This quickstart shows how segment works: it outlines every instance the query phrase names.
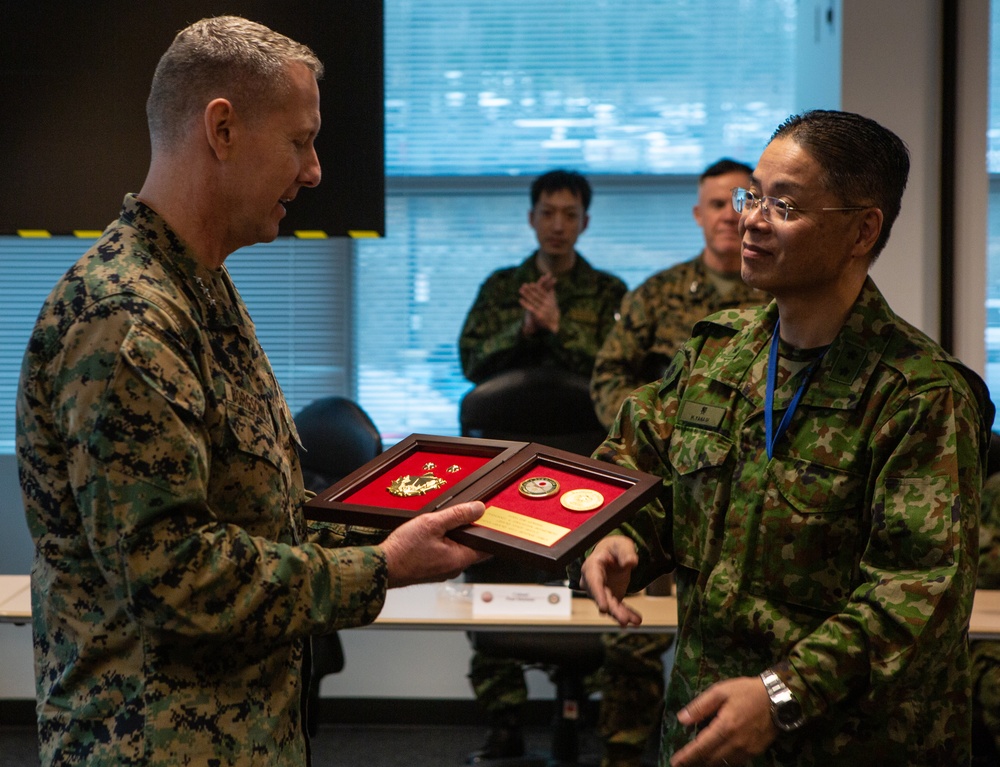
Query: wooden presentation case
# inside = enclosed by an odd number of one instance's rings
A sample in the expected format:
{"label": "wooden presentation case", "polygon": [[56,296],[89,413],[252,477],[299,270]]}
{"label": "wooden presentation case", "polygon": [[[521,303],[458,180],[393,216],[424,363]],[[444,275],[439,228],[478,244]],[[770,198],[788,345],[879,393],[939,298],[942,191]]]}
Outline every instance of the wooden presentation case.
{"label": "wooden presentation case", "polygon": [[[472,547],[556,572],[654,498],[661,483],[657,477],[536,443],[413,434],[322,492],[305,505],[308,519],[391,529],[420,514],[467,501],[482,500],[488,512],[478,523],[453,531],[452,538]],[[603,496],[603,503],[594,510],[574,511],[562,505],[560,498],[572,489],[595,490]],[[391,484],[429,474],[432,482],[443,479],[445,484],[420,495],[400,496],[388,491]],[[531,476],[557,480],[560,491],[545,498],[522,496],[517,487]]]}

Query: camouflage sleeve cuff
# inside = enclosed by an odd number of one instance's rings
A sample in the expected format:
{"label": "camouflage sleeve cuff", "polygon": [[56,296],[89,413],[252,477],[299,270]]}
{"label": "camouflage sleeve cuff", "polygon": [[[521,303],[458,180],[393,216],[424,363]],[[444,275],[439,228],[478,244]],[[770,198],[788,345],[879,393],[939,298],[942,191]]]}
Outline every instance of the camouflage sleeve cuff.
{"label": "camouflage sleeve cuff", "polygon": [[[580,587],[583,563],[592,553],[596,545],[587,549],[580,558],[570,563],[567,567],[567,576],[571,587],[576,588]],[[633,570],[627,590],[627,594],[634,594],[639,592],[655,579],[648,576],[640,561],[639,566]],[[638,553],[639,546],[634,539],[625,531],[621,529],[613,529],[605,537],[619,536],[624,537],[630,537]]]}
{"label": "camouflage sleeve cuff", "polygon": [[331,597],[331,629],[367,625],[374,621],[383,608],[388,586],[388,575],[385,557],[379,546],[361,546],[338,549],[330,564],[332,570],[331,577],[332,590]]}

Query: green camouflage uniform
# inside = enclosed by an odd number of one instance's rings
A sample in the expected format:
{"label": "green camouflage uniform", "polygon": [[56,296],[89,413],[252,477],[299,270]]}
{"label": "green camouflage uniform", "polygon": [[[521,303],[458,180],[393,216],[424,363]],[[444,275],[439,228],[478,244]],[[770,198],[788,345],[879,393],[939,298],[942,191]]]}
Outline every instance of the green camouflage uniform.
{"label": "green camouflage uniform", "polygon": [[[597,355],[591,380],[591,392],[598,418],[609,427],[626,396],[636,387],[659,378],[671,358],[688,338],[697,321],[722,309],[758,306],[768,301],[767,295],[738,281],[725,296],[717,287],[704,262],[703,255],[660,271],[650,277],[623,299],[619,318],[605,340]],[[599,728],[605,743],[604,767],[639,764],[647,743],[660,720],[664,690],[664,673],[662,657],[672,643],[672,635],[623,633],[603,635],[605,659],[601,672],[601,702]]]}
{"label": "green camouflage uniform", "polygon": [[301,509],[304,493],[292,418],[243,304],[224,268],[213,271],[199,265],[161,218],[129,195],[119,218],[57,284],[44,305],[28,345],[17,400],[17,454],[27,519],[36,547],[32,575],[32,608],[40,753],[42,765],[304,765],[307,759],[301,704],[304,642],[311,635],[372,622],[382,608],[387,582],[384,554],[376,547],[337,548],[338,527],[307,528]]}
{"label": "green camouflage uniform", "polygon": [[[700,323],[661,381],[642,387],[627,399],[606,443],[597,451],[600,458],[663,476],[663,494],[618,531],[636,541],[640,560],[629,587],[640,589],[661,573],[674,569],[679,603],[679,634],[665,704],[661,765],[694,736],[675,721],[678,710],[716,681],[775,669],[801,702],[807,722],[800,731],[781,735],[754,765],[952,765],[968,763],[970,755],[970,668],[967,630],[975,584],[980,488],[993,409],[981,380],[891,311],[870,279],[821,362],[771,460],[766,457],[764,415],[766,368],[778,307],[724,312]],[[774,409],[783,413],[801,380],[780,364]]]}
{"label": "green camouflage uniform", "polygon": [[598,718],[598,730],[603,742],[602,767],[638,767],[662,717],[664,694],[664,667],[662,657],[673,641],[673,635],[619,632],[602,635],[604,657],[597,679],[601,697]]}
{"label": "green camouflage uniform", "polygon": [[626,396],[636,387],[659,378],[674,354],[689,337],[696,321],[723,309],[756,307],[770,300],[765,293],[738,282],[726,296],[718,290],[701,256],[663,270],[651,276],[623,299],[619,319],[608,334],[596,357],[591,382],[591,391],[598,417],[605,426],[610,426]]}
{"label": "green camouflage uniform", "polygon": [[519,304],[519,289],[522,284],[539,281],[541,274],[535,263],[537,252],[518,266],[495,271],[484,282],[466,319],[459,341],[459,351],[464,374],[471,382],[478,383],[496,374],[510,369],[550,363],[587,377],[591,374],[596,353],[615,320],[616,312],[627,289],[624,283],[612,274],[595,269],[577,253],[573,269],[557,278],[555,292],[561,315],[558,333],[541,332],[527,338],[521,332],[525,311]]}
{"label": "green camouflage uniform", "polygon": [[[977,721],[985,736],[993,741],[993,753],[988,757],[993,759],[1000,754],[1000,641],[983,640],[972,643],[973,684],[973,708]],[[978,587],[986,589],[1000,589],[1000,472],[989,477],[984,485],[982,497],[982,513],[979,544],[979,564]]]}

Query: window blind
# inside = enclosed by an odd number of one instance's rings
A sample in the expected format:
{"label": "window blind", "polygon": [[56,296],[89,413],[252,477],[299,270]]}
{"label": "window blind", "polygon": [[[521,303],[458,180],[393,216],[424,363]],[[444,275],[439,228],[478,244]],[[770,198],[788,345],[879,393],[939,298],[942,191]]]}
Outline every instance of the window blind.
{"label": "window blind", "polygon": [[1000,5],[994,0],[990,7],[989,104],[987,134],[987,168],[989,175],[989,196],[986,269],[987,277],[986,324],[984,331],[984,341],[986,353],[986,374],[985,379],[995,404],[1000,404],[997,394],[1000,390]]}
{"label": "window blind", "polygon": [[[561,164],[592,173],[695,173],[722,154],[754,155],[791,109],[795,80],[796,1],[752,2],[745,0],[551,0],[543,4],[529,0],[487,3],[464,0],[385,0],[386,162],[388,175],[451,175],[533,174]],[[773,66],[760,69],[761,53]]]}
{"label": "window blind", "polygon": [[14,450],[15,401],[21,363],[33,325],[43,302],[59,277],[79,256],[90,242],[69,237],[33,240],[10,237],[0,237],[0,305],[4,306],[0,314],[0,453],[12,454]]}
{"label": "window blind", "polygon": [[[294,413],[317,397],[350,392],[350,339],[352,333],[350,303],[350,247],[337,240],[308,241],[282,238],[274,242],[246,248],[230,256],[226,264],[254,320],[263,347]],[[0,314],[0,453],[13,453],[16,390],[24,350],[43,301],[61,276],[94,241],[67,237],[44,239],[0,237],[0,301],[5,308]]]}
{"label": "window blind", "polygon": [[[537,245],[527,220],[530,204],[527,180],[507,180],[487,190],[390,190],[386,212],[390,235],[383,241],[357,244],[357,397],[390,445],[413,432],[458,435],[458,403],[472,385],[462,375],[457,348],[459,333],[481,283],[494,269],[515,265],[528,257]],[[653,272],[695,256],[704,244],[690,212],[696,200],[697,177],[666,177],[637,188],[626,180],[595,177],[590,226],[577,242],[577,249],[594,267],[615,273],[633,288]]]}
{"label": "window blind", "polygon": [[[521,262],[537,245],[527,220],[532,177],[557,166],[587,173],[595,190],[590,226],[577,248],[596,267],[616,273],[632,288],[654,272],[697,254],[703,241],[692,217],[697,175],[710,163],[725,155],[753,164],[776,126],[793,111],[797,3],[793,0],[763,3],[740,0],[564,0],[485,3],[468,0],[385,0],[387,237],[356,244],[356,396],[390,444],[412,432],[458,434],[458,403],[471,384],[462,377],[457,351],[458,335],[480,284],[492,270]],[[788,76],[769,76],[757,66],[761,51]]]}

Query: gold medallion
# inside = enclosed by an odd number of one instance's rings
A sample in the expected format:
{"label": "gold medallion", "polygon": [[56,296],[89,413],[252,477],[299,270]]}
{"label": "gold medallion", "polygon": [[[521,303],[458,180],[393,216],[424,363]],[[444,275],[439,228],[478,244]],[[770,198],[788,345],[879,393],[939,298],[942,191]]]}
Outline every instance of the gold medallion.
{"label": "gold medallion", "polygon": [[590,489],[577,489],[568,491],[561,496],[560,501],[563,506],[568,509],[574,511],[589,511],[599,508],[604,502],[603,496],[600,492]]}
{"label": "gold medallion", "polygon": [[430,471],[436,468],[436,464],[432,462],[427,462],[422,467],[425,472]]}
{"label": "gold medallion", "polygon": [[553,478],[537,476],[523,480],[519,485],[518,489],[520,494],[525,497],[534,499],[538,499],[550,497],[556,494],[559,490],[559,483]]}
{"label": "gold medallion", "polygon": [[455,473],[461,471],[461,467],[456,464],[454,464],[450,466],[446,469],[447,474],[448,473]]}
{"label": "gold medallion", "polygon": [[387,488],[388,492],[396,496],[405,497],[419,496],[440,488],[447,484],[446,480],[435,476],[429,472],[418,476],[404,475],[393,480]]}

